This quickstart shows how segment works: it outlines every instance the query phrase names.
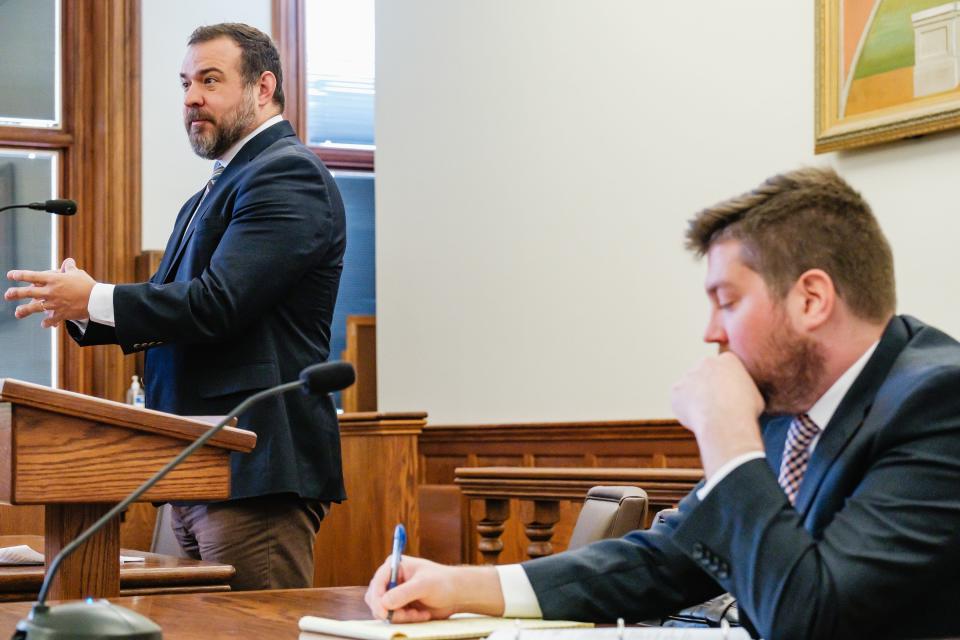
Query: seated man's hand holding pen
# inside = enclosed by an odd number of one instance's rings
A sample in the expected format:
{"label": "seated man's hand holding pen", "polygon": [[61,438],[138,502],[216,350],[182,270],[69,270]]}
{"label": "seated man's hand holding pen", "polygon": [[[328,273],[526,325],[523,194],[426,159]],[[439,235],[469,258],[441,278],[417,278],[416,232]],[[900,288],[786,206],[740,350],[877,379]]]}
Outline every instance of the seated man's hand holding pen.
{"label": "seated man's hand holding pen", "polygon": [[450,567],[419,558],[404,555],[400,564],[397,587],[388,590],[391,574],[391,557],[387,558],[375,573],[365,594],[365,601],[375,618],[386,619],[392,610],[392,623],[422,622],[433,619],[445,619],[454,613],[466,611],[495,616],[503,615],[504,605],[498,574],[493,567]]}

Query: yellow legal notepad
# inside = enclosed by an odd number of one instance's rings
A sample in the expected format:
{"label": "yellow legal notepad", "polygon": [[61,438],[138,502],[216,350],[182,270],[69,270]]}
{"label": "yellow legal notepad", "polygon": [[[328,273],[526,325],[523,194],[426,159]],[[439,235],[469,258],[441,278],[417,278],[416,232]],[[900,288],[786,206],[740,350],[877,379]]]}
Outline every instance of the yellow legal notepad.
{"label": "yellow legal notepad", "polygon": [[479,616],[467,616],[421,623],[397,624],[389,624],[379,620],[355,620],[345,621],[304,615],[299,622],[299,626],[302,631],[327,634],[367,640],[449,640],[479,638],[484,637],[497,630],[522,629],[549,629],[579,627],[593,627],[592,623],[566,621],[531,619],[515,619]]}

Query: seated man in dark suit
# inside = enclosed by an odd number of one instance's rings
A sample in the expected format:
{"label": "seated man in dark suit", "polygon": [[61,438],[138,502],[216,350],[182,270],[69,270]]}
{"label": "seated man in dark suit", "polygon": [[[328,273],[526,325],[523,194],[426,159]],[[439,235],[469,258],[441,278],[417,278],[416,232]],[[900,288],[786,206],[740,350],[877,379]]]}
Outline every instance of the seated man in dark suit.
{"label": "seated man in dark suit", "polygon": [[620,616],[630,621],[658,618],[726,591],[738,597],[741,619],[765,638],[931,637],[960,632],[954,606],[960,599],[960,483],[960,343],[909,316],[896,316],[892,252],[866,202],[830,169],[803,169],[771,178],[755,190],[697,214],[686,233],[689,248],[708,259],[706,290],[712,308],[704,339],[720,346],[720,354],[701,361],[672,388],[672,405],[678,418],[698,439],[706,480],[680,503],[679,513],[651,529],[527,563],[503,567],[447,567],[416,558],[403,559],[400,585],[387,592],[388,566],[378,569],[365,596],[374,615],[402,622],[447,616],[456,611],[611,622]]}

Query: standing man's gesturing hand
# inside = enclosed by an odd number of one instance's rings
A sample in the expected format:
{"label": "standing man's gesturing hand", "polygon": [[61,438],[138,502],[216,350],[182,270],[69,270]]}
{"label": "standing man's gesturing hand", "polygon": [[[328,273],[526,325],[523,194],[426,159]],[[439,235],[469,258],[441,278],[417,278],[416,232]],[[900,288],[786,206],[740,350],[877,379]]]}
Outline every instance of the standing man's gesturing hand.
{"label": "standing man's gesturing hand", "polygon": [[36,313],[46,313],[40,325],[46,328],[58,326],[63,320],[88,320],[88,305],[91,292],[96,281],[84,271],[78,268],[73,258],[67,258],[61,266],[60,271],[42,271],[12,270],[7,273],[8,279],[29,284],[25,286],[7,288],[4,296],[4,300],[31,300],[18,306],[15,311],[16,318],[22,319]]}

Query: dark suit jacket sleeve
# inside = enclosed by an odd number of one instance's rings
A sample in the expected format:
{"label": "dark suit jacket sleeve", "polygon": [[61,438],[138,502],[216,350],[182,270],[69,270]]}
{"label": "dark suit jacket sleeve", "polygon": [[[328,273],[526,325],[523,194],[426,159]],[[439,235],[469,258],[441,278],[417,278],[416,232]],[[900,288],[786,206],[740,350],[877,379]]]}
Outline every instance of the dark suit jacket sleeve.
{"label": "dark suit jacket sleeve", "polygon": [[580,549],[526,562],[523,567],[536,593],[544,617],[550,619],[573,619],[600,622],[613,622],[619,617],[635,622],[663,616],[722,593],[723,589],[686,555],[672,540],[675,527],[698,504],[694,491],[680,503],[679,514],[645,531],[635,531],[620,539],[603,540]]}
{"label": "dark suit jacket sleeve", "polygon": [[284,296],[297,296],[289,284],[297,282],[326,254],[334,231],[330,198],[317,165],[300,154],[307,151],[291,150],[264,161],[239,188],[229,216],[208,216],[197,222],[193,242],[216,244],[208,266],[199,277],[182,282],[117,285],[114,292],[117,339],[124,351],[171,341],[185,344],[223,341],[237,335],[271,308]]}
{"label": "dark suit jacket sleeve", "polygon": [[89,321],[85,331],[81,331],[75,323],[68,321],[64,323],[69,335],[81,346],[88,346],[110,344],[116,344],[117,340],[114,328],[91,321]]}
{"label": "dark suit jacket sleeve", "polygon": [[799,514],[788,502],[767,462],[759,460],[742,465],[725,478],[678,527],[673,541],[688,554],[729,569],[725,578],[712,571],[718,582],[737,596],[741,612],[746,613],[764,638],[830,638],[877,637],[893,621],[909,616],[916,599],[928,598],[948,580],[953,580],[960,553],[960,393],[960,377],[954,367],[903,380],[887,380],[893,391],[882,392],[862,429],[870,429],[871,419],[886,424],[868,447],[857,447],[852,454],[869,461],[845,460],[836,464],[867,465],[863,479],[817,540],[804,527]]}

